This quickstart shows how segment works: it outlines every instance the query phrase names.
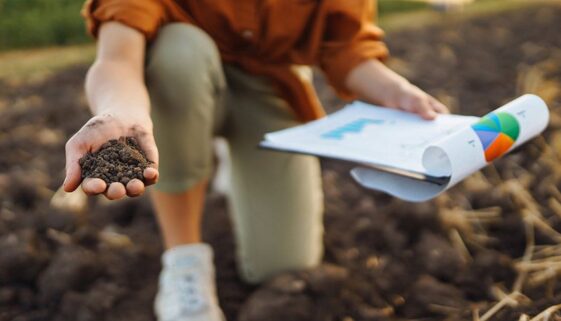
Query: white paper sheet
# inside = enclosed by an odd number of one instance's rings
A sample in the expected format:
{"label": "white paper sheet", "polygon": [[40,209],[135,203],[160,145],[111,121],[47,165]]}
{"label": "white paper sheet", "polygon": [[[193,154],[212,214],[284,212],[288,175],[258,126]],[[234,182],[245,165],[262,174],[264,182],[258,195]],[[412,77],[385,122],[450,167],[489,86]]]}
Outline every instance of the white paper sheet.
{"label": "white paper sheet", "polygon": [[[352,169],[351,175],[365,187],[385,192],[408,201],[424,201],[434,197],[481,168],[498,156],[513,149],[539,134],[546,128],[549,118],[549,113],[546,105],[539,97],[532,95],[525,95],[498,109],[488,117],[481,118],[472,116],[440,115],[435,121],[426,121],[413,114],[356,102],[325,118],[302,126],[267,134],[261,145],[270,148],[345,160],[366,165]],[[431,176],[444,178],[444,184],[440,185],[417,179],[372,168],[372,165],[392,168]]]}

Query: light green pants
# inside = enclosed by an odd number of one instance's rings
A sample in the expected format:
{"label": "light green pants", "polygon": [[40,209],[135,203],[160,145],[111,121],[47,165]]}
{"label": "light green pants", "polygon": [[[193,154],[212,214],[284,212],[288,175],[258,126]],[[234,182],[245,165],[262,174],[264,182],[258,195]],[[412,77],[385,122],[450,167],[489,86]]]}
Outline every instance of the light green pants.
{"label": "light green pants", "polygon": [[229,199],[238,249],[238,264],[241,275],[248,282],[259,282],[279,272],[310,267],[319,263],[323,251],[322,242],[323,226],[322,222],[323,200],[319,162],[312,157],[260,150],[257,146],[265,133],[282,129],[299,124],[289,105],[278,96],[267,79],[250,75],[233,66],[223,66],[216,46],[212,39],[199,28],[187,24],[175,23],[163,27],[148,52],[146,79],[152,102],[152,114],[157,145],[160,153],[160,181],[155,187],[162,192],[176,193],[184,191],[211,175],[213,167],[212,142],[214,135],[222,135],[228,140],[232,160],[231,193]]}

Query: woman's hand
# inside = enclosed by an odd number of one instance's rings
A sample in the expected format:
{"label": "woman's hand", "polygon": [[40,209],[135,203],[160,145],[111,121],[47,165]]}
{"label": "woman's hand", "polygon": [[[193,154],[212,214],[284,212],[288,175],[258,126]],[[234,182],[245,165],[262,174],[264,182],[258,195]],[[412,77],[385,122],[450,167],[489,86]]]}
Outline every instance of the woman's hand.
{"label": "woman's hand", "polygon": [[389,97],[385,100],[384,105],[391,108],[394,108],[418,114],[423,118],[429,120],[435,119],[440,114],[445,114],[449,113],[448,108],[433,97],[414,85],[408,82],[402,84],[397,86],[387,94]]}
{"label": "woman's hand", "polygon": [[[118,22],[107,22],[100,27],[96,60],[88,72],[86,80],[86,94],[89,105],[94,115],[66,144],[66,176],[63,189],[68,192],[74,191],[81,184],[85,193],[92,195],[104,193],[108,199],[120,199],[126,195],[137,196],[143,193],[146,185],[154,184],[158,178],[158,154],[153,135],[153,126],[149,115],[150,105],[148,93],[144,83],[144,58],[146,43],[143,33]],[[138,179],[133,179],[124,186],[122,183],[112,183],[108,187],[103,180],[96,178],[82,180],[79,159],[89,152],[97,151],[108,140],[117,139],[123,136],[130,136],[135,138],[153,165],[143,172],[145,183]]]}
{"label": "woman's hand", "polygon": [[[152,123],[148,115],[134,119],[129,116],[123,116],[110,112],[106,112],[92,118],[73,136],[69,139],[66,145],[66,177],[64,183],[64,191],[73,192],[81,183],[83,191],[90,196],[104,193],[107,198],[112,200],[121,198],[125,196],[139,196],[144,192],[145,186],[156,183],[158,176],[158,153],[152,132]],[[133,179],[125,185],[117,182],[112,183],[108,187],[104,181],[98,178],[87,178],[82,181],[79,159],[89,152],[96,151],[110,139],[117,139],[123,136],[135,137],[142,150],[146,153],[148,160],[152,162],[151,167],[146,168],[143,172],[145,183],[138,179]]]}
{"label": "woman's hand", "polygon": [[388,68],[384,64],[377,60],[369,60],[360,64],[351,71],[347,77],[346,82],[348,88],[362,99],[370,103],[377,104],[387,107],[398,109],[418,114],[423,118],[429,120],[436,118],[439,113],[449,113],[448,108],[427,93],[412,84],[404,78]]}

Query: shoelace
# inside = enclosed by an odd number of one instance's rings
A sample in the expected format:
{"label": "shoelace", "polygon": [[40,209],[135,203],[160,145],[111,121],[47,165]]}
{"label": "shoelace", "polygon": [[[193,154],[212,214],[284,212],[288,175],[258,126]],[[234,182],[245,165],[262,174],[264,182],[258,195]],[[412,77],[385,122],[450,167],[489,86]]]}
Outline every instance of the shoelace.
{"label": "shoelace", "polygon": [[207,289],[206,268],[200,257],[190,255],[176,257],[172,260],[168,261],[161,276],[160,283],[160,290],[163,295],[161,302],[166,302],[167,307],[163,307],[162,312],[168,317],[164,320],[171,321],[182,320],[189,316],[194,316],[203,312],[209,308],[211,304],[207,292],[211,289]]}
{"label": "shoelace", "polygon": [[207,307],[207,303],[203,295],[201,287],[201,280],[202,276],[198,272],[194,271],[189,271],[179,276],[176,285],[179,296],[179,300],[182,308],[182,312],[186,314],[194,314],[203,311]]}

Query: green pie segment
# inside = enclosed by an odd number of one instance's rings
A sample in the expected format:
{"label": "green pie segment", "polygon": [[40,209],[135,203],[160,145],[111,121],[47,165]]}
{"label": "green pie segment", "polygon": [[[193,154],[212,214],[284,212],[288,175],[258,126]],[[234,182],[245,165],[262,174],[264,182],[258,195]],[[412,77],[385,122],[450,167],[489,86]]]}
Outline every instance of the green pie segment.
{"label": "green pie segment", "polygon": [[[520,127],[518,121],[514,117],[509,114],[504,113],[500,113],[498,118],[500,125],[501,132],[508,136],[513,140],[516,141],[519,135],[520,131]],[[497,117],[497,115],[493,114],[493,116]]]}

